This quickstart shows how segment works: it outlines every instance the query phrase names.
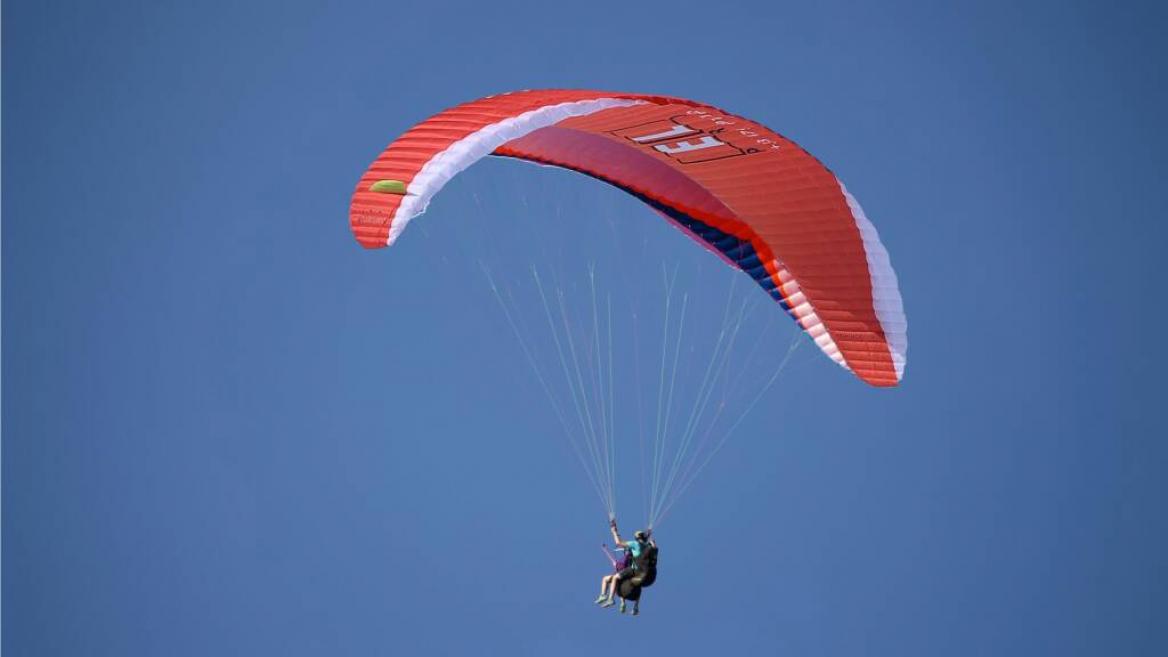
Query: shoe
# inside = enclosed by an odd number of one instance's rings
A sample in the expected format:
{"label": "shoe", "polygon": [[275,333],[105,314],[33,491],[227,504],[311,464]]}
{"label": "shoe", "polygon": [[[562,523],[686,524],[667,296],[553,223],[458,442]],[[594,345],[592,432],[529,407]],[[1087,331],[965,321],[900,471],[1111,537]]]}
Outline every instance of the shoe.
{"label": "shoe", "polygon": [[631,613],[632,616],[638,616],[639,614],[639,606],[634,606]]}
{"label": "shoe", "polygon": [[626,613],[626,604],[624,600],[622,600],[619,607],[619,611],[622,615]]}
{"label": "shoe", "polygon": [[608,596],[601,594],[594,602],[594,604],[601,605],[604,601],[608,600]]}
{"label": "shoe", "polygon": [[606,600],[598,605],[603,608],[612,607],[616,602],[611,598],[606,598]]}

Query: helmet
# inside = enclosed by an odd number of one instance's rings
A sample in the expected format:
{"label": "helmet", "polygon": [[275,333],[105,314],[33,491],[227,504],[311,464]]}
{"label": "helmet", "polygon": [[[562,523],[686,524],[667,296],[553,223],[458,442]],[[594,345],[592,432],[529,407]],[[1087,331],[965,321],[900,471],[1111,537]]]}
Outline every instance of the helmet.
{"label": "helmet", "polygon": [[639,530],[634,533],[635,539],[639,541],[643,541],[647,540],[648,536],[648,532],[644,530]]}

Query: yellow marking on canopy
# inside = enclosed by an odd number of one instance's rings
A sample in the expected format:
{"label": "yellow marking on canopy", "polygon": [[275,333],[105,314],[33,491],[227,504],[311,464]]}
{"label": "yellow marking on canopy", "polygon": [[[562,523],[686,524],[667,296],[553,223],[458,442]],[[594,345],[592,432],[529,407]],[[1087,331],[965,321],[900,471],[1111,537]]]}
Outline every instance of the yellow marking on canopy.
{"label": "yellow marking on canopy", "polygon": [[387,180],[379,180],[375,182],[369,187],[369,191],[380,193],[384,193],[402,195],[406,194],[406,185],[402,181],[396,180]]}

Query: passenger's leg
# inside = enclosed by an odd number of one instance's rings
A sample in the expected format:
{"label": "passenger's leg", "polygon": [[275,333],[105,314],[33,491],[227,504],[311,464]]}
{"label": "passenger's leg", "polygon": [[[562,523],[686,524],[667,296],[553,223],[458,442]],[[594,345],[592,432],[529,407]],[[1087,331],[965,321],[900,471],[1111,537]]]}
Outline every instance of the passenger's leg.
{"label": "passenger's leg", "polygon": [[596,599],[595,603],[600,604],[607,600],[609,596],[607,592],[608,590],[610,581],[614,578],[614,575],[607,575],[602,578],[600,596]]}
{"label": "passenger's leg", "polygon": [[608,581],[608,590],[607,594],[602,596],[604,598],[600,605],[602,607],[610,607],[615,604],[614,599],[619,586],[619,576],[617,573],[606,578]]}

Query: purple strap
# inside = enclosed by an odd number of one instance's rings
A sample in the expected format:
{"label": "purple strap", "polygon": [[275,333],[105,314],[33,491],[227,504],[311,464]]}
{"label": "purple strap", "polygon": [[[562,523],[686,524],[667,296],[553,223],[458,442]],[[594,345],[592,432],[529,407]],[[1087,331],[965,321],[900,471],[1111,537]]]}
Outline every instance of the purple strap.
{"label": "purple strap", "polygon": [[606,544],[602,544],[602,549],[609,560],[614,569],[617,567],[617,560],[615,556],[608,548]]}

